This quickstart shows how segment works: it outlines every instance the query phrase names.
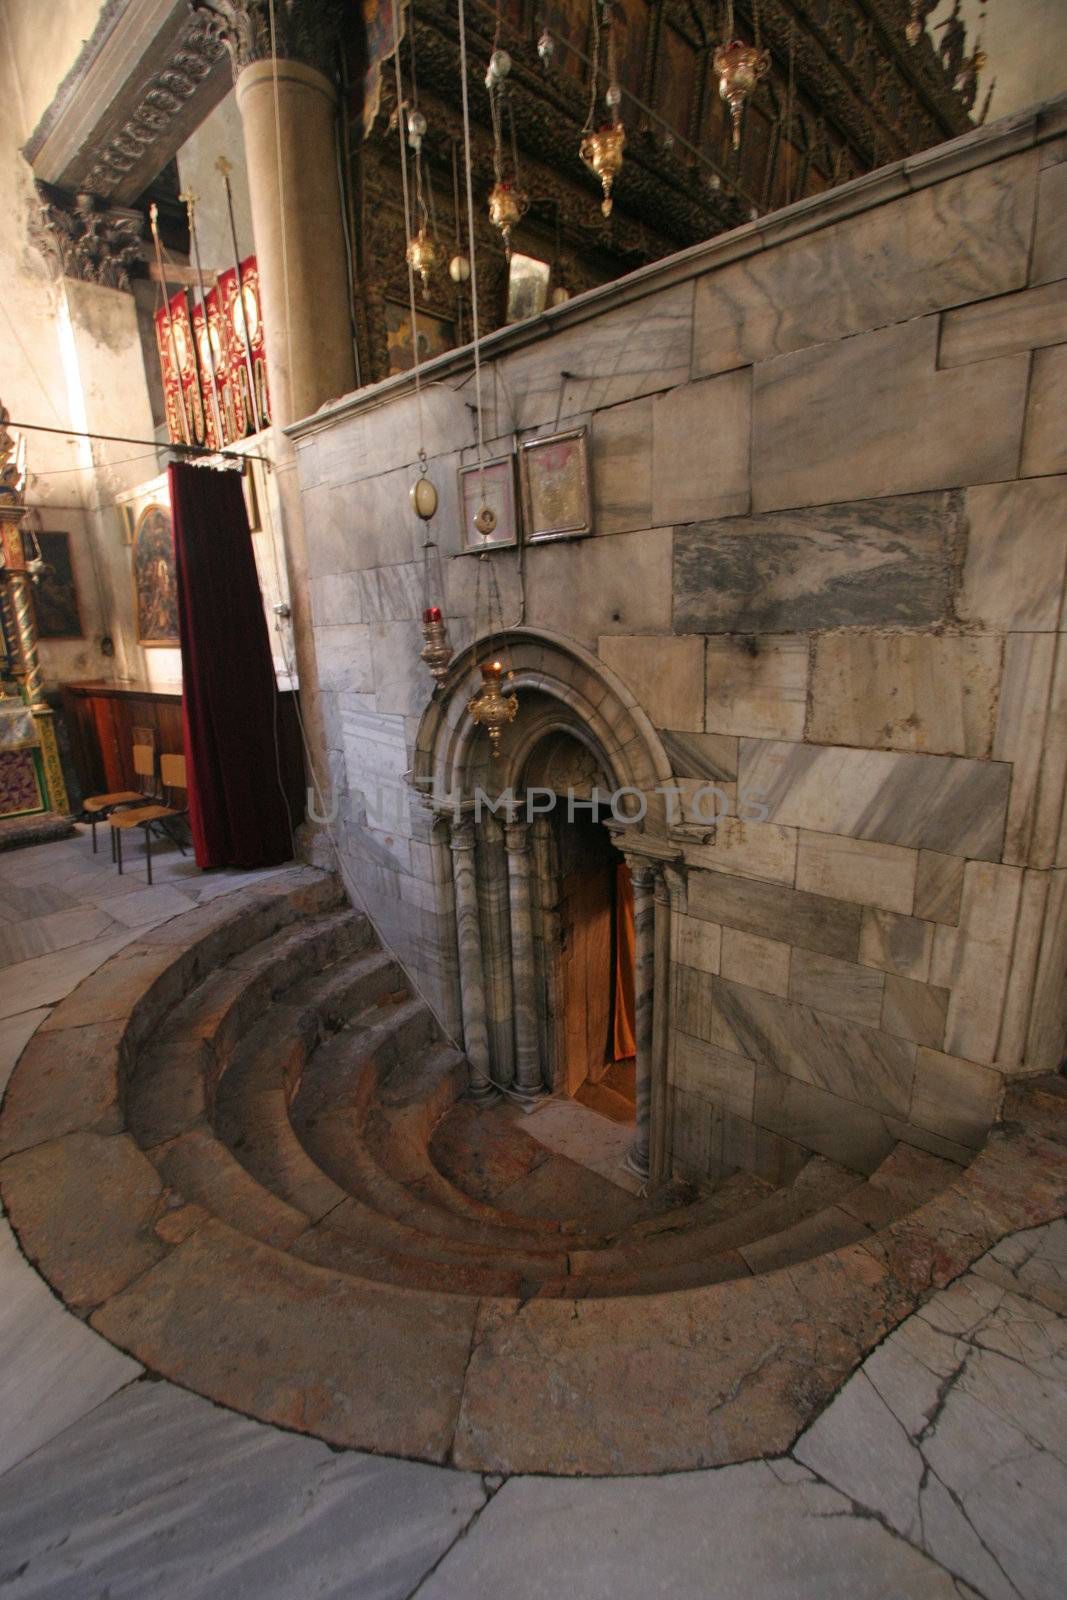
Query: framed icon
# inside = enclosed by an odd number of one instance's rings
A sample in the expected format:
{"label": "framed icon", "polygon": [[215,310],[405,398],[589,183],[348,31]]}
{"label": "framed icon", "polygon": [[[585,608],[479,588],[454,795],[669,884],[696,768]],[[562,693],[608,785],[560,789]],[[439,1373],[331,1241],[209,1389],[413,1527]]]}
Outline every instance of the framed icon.
{"label": "framed icon", "polygon": [[507,322],[511,324],[539,314],[544,311],[547,299],[551,268],[550,263],[514,251],[510,259],[508,272]]}
{"label": "framed icon", "polygon": [[588,461],[588,429],[583,426],[551,436],[527,440],[520,447],[523,513],[526,539],[531,543],[592,533],[592,515]]}
{"label": "framed icon", "polygon": [[177,647],[179,643],[178,607],[175,556],[170,508],[157,503],[151,503],[145,507],[137,521],[132,546],[136,632],[138,643],[150,647]]}
{"label": "framed icon", "polygon": [[[517,545],[519,535],[519,520],[515,478],[515,463],[512,454],[477,464],[461,467],[458,472],[461,519],[461,552],[479,552],[488,547],[499,548]],[[497,527],[487,539],[476,530],[474,520],[484,497],[485,502],[496,515]]]}
{"label": "framed icon", "polygon": [[58,531],[40,531],[35,538],[45,565],[32,595],[39,637],[43,639],[79,639],[84,637],[76,579],[73,566],[70,533]]}

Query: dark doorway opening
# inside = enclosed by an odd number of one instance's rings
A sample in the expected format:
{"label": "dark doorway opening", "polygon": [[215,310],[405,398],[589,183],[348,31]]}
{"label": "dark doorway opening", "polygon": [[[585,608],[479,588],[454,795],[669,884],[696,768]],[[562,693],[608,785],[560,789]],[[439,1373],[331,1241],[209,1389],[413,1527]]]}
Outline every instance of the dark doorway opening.
{"label": "dark doorway opening", "polygon": [[567,1094],[617,1122],[633,1122],[635,1117],[633,897],[628,868],[601,822],[583,816],[569,822],[563,817],[558,828],[560,874],[559,1033],[563,1062],[563,1083]]}

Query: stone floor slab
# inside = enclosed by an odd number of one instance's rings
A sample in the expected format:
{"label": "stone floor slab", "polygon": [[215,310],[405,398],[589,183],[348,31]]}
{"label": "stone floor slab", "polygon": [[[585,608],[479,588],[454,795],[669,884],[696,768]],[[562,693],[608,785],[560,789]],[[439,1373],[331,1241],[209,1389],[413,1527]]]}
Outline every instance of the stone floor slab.
{"label": "stone floor slab", "polygon": [[343,1600],[404,1600],[484,1504],[486,1494],[478,1477],[401,1461],[331,1451],[326,1445],[247,1421],[164,1383],[140,1382],[129,1387],[0,1481],[0,1544],[4,1551],[4,1600],[245,1600]]}
{"label": "stone floor slab", "polygon": [[852,1600],[959,1600],[960,1591],[947,1573],[815,1477],[787,1463],[766,1462],[677,1477],[571,1482],[540,1478],[510,1480],[418,1591],[418,1600],[497,1600],[505,1594],[520,1600],[606,1600],[642,1600],[662,1596],[677,1600]]}

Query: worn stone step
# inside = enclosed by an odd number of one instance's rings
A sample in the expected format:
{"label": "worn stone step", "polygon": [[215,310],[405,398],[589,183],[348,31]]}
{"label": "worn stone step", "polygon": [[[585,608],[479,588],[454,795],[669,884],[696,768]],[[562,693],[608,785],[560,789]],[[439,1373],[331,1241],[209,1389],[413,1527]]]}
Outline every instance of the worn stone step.
{"label": "worn stone step", "polygon": [[438,1260],[414,1250],[387,1251],[332,1226],[328,1220],[306,1232],[290,1246],[291,1253],[305,1260],[367,1282],[373,1281],[414,1290],[465,1296],[514,1298],[528,1292],[526,1278],[520,1270],[508,1267],[506,1259],[497,1264],[473,1260],[448,1259]]}
{"label": "worn stone step", "polygon": [[790,1187],[772,1192],[757,1203],[724,1219],[715,1219],[673,1229],[662,1228],[655,1234],[622,1241],[603,1251],[571,1251],[569,1264],[574,1275],[593,1273],[599,1276],[617,1271],[629,1274],[641,1274],[693,1262],[709,1262],[726,1252],[734,1252],[750,1242],[786,1229],[864,1182],[860,1177],[819,1158],[813,1158],[807,1180],[802,1182],[803,1171]]}

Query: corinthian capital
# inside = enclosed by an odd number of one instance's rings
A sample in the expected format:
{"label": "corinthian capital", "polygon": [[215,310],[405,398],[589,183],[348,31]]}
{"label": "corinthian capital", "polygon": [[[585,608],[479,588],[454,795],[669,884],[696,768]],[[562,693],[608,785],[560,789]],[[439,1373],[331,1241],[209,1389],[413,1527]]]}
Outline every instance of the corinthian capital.
{"label": "corinthian capital", "polygon": [[276,54],[278,58],[296,60],[330,75],[336,45],[341,31],[342,0],[275,0],[273,52],[269,0],[190,0],[193,10],[212,14],[233,60],[235,75],[253,63]]}

